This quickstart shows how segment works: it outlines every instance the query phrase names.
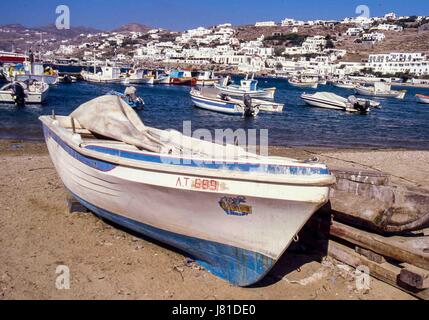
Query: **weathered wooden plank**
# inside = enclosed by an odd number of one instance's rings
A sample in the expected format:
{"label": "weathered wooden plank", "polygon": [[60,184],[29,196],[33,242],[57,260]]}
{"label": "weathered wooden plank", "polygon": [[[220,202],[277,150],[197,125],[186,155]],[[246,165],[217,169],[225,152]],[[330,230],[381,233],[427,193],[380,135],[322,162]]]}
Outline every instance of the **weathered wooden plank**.
{"label": "weathered wooden plank", "polygon": [[402,268],[386,262],[379,264],[368,259],[357,253],[352,249],[346,246],[331,240],[330,239],[328,249],[328,255],[333,258],[339,261],[356,268],[360,266],[364,266],[368,267],[371,276],[406,292],[421,299],[429,300],[429,289],[423,290],[418,290],[409,286],[405,283],[402,283],[399,278]]}
{"label": "weathered wooden plank", "polygon": [[387,262],[383,256],[376,253],[370,250],[365,249],[358,246],[356,246],[355,249],[356,253],[357,253],[365,257],[370,260],[379,264]]}
{"label": "weathered wooden plank", "polygon": [[428,289],[429,287],[429,271],[407,264],[403,264],[403,268],[404,267],[401,271],[399,278],[401,281],[415,288],[420,289]]}
{"label": "weathered wooden plank", "polygon": [[347,241],[361,247],[368,249],[385,257],[389,257],[402,262],[411,264],[424,269],[429,270],[429,253],[425,247],[416,248],[410,245],[406,245],[406,242],[402,242],[394,238],[390,238],[371,233],[348,226],[335,221],[334,221],[330,228],[330,235]]}

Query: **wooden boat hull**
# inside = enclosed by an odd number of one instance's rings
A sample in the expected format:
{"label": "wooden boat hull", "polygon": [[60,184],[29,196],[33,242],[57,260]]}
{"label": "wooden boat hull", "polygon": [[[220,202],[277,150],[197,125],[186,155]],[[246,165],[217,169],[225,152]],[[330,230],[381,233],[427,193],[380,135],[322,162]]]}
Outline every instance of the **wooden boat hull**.
{"label": "wooden boat hull", "polygon": [[416,100],[418,103],[425,104],[429,104],[429,96],[428,96],[417,94],[416,96]]}
{"label": "wooden boat hull", "polygon": [[[310,168],[305,165],[278,167],[260,167],[259,177],[264,175],[263,171],[290,174],[295,183],[243,180],[237,177],[237,173],[252,169],[252,165],[244,163],[220,163],[218,171],[213,163],[201,163],[177,161],[173,157],[141,152],[134,152],[96,145],[82,145],[72,132],[61,127],[50,117],[45,116],[40,118],[43,123],[45,138],[50,155],[57,171],[66,188],[85,206],[99,216],[142,234],[175,247],[188,253],[210,272],[238,286],[249,286],[261,280],[269,271],[291,243],[295,236],[316,210],[328,201],[329,187],[326,181],[332,181],[328,170],[323,166],[314,165]],[[312,175],[320,182],[302,183]]]}
{"label": "wooden boat hull", "polygon": [[197,79],[195,78],[170,78],[170,84],[177,85],[189,86],[193,86],[197,85]]}

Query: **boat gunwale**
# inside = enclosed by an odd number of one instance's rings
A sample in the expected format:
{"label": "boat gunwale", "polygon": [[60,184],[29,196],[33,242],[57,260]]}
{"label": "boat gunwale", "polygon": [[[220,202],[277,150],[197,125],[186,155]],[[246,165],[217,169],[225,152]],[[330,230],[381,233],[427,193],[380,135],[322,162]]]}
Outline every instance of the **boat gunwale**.
{"label": "boat gunwale", "polygon": [[[97,160],[97,159],[121,166],[138,169],[175,174],[191,176],[216,178],[234,180],[261,182],[275,184],[282,184],[308,186],[323,187],[328,187],[337,182],[335,178],[326,167],[316,167],[309,165],[282,165],[285,167],[324,169],[328,170],[328,174],[298,175],[292,175],[251,172],[243,172],[232,170],[227,170],[198,167],[191,167],[176,165],[151,163],[146,161],[129,159],[91,150],[76,144],[72,139],[63,133],[59,132],[58,128],[64,131],[68,130],[63,127],[56,127],[52,125],[52,119],[48,116],[42,116],[38,119],[60,139],[75,151],[83,155]],[[168,155],[157,154],[141,151],[132,153],[156,157],[172,157]],[[262,165],[269,165],[269,163],[254,163]],[[214,158],[209,160],[213,162],[217,162]],[[192,161],[199,161],[194,159],[186,159]],[[239,164],[239,160],[232,163]],[[122,151],[121,150],[111,148],[114,150]],[[46,122],[50,119],[51,123]],[[247,165],[252,163],[243,163]]]}

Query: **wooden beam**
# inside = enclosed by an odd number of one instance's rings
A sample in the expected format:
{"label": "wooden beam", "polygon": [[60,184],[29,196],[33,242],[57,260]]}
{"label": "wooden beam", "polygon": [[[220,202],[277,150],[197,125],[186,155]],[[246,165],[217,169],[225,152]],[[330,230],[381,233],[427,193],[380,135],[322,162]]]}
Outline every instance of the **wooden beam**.
{"label": "wooden beam", "polygon": [[414,296],[424,300],[429,300],[429,289],[423,290],[419,290],[411,287],[401,281],[400,277],[401,271],[401,267],[386,262],[379,264],[368,259],[357,253],[352,249],[344,245],[331,240],[330,239],[328,249],[328,255],[333,258],[339,261],[356,268],[360,266],[364,266],[368,267],[371,276],[380,280]]}
{"label": "wooden beam", "polygon": [[424,269],[429,270],[429,253],[423,249],[415,248],[409,245],[407,246],[405,242],[400,242],[394,238],[390,238],[371,233],[348,226],[335,221],[334,221],[330,228],[330,235],[347,241],[353,244],[367,249],[377,253],[385,257],[389,257],[401,262],[410,264]]}
{"label": "wooden beam", "polygon": [[429,287],[429,271],[418,268],[414,266],[408,264],[404,264],[403,267],[404,267],[401,271],[399,278],[402,282],[406,283],[409,285],[418,289],[428,289]]}

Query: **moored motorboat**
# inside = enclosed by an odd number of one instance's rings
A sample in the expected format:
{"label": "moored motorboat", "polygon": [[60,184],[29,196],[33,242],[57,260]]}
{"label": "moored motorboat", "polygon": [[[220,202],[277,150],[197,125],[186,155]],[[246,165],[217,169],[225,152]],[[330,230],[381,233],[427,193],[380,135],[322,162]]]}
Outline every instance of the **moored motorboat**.
{"label": "moored motorboat", "polygon": [[416,97],[416,101],[419,103],[425,104],[429,104],[429,96],[421,94],[416,94],[415,97]]}
{"label": "moored motorboat", "polygon": [[15,103],[19,105],[30,104],[40,104],[45,102],[48,96],[49,89],[49,85],[44,82],[40,82],[33,80],[28,80],[24,82],[16,82],[9,83],[0,88],[0,102],[5,103]]}
{"label": "moored motorboat", "polygon": [[[215,103],[219,102],[220,99],[222,103],[227,103],[239,105],[245,108],[244,99],[240,99],[229,96],[225,94],[214,88],[200,88],[199,90],[195,89],[191,90],[191,96],[196,95],[200,99],[206,100],[206,103],[210,104],[211,102]],[[251,103],[252,107],[260,112],[282,112],[285,104],[277,103],[271,100],[264,100],[255,98],[251,98],[251,100],[246,100]]]}
{"label": "moored motorboat", "polygon": [[262,156],[247,152],[241,147],[233,145],[222,145],[189,137],[176,131],[155,129],[144,125],[138,116],[127,104],[117,97],[103,96],[82,105],[69,116],[40,116],[49,153],[56,169],[67,190],[86,207],[97,215],[139,233],[170,245],[187,253],[210,272],[238,286],[249,286],[261,280],[276,263],[314,212],[328,201],[330,186],[336,181],[324,164],[283,158]]}
{"label": "moored motorboat", "polygon": [[359,99],[353,96],[348,97],[347,99],[333,93],[327,92],[318,92],[313,94],[302,94],[301,97],[306,103],[312,106],[322,108],[340,110],[349,112],[360,113],[364,114],[369,112],[373,108],[378,108],[381,104],[378,102],[365,99]]}
{"label": "moored motorboat", "polygon": [[355,92],[360,95],[378,97],[385,98],[389,98],[404,99],[407,92],[406,90],[396,91],[398,90],[392,90],[390,85],[382,82],[378,82],[371,86],[363,86],[359,85],[355,88]]}
{"label": "moored motorboat", "polygon": [[317,89],[319,84],[318,80],[315,80],[307,78],[299,78],[295,77],[291,79],[288,79],[288,83],[293,86],[295,87],[304,88],[308,88]]}
{"label": "moored motorboat", "polygon": [[253,78],[249,80],[247,75],[246,78],[241,80],[239,85],[235,85],[231,83],[230,76],[223,79],[221,84],[215,84],[215,88],[224,93],[231,96],[239,97],[243,97],[244,95],[248,95],[253,98],[261,98],[274,99],[276,88],[269,88],[257,89],[258,81]]}
{"label": "moored motorboat", "polygon": [[226,95],[221,93],[216,95],[209,95],[203,90],[192,89],[190,93],[191,99],[194,105],[199,108],[222,113],[236,115],[240,115],[245,116],[252,117],[256,116],[259,112],[259,108],[251,104],[246,106],[243,101],[240,101],[236,99],[232,99]]}

